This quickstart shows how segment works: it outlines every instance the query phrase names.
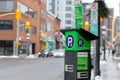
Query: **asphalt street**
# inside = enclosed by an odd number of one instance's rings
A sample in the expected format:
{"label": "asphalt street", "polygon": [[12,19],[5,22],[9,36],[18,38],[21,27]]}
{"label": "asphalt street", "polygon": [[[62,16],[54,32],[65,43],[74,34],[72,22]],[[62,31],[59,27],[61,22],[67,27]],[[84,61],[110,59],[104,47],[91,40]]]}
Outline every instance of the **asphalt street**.
{"label": "asphalt street", "polygon": [[[64,58],[41,58],[29,59],[23,58],[20,58],[16,59],[0,59],[0,80],[64,80]],[[101,76],[103,80],[119,80],[120,78],[120,68],[118,68],[118,63],[120,63],[120,60],[117,60],[107,56],[107,59],[106,63],[102,64],[101,67]]]}
{"label": "asphalt street", "polygon": [[39,58],[35,59],[0,59],[0,80],[63,80],[64,76],[64,58]]}

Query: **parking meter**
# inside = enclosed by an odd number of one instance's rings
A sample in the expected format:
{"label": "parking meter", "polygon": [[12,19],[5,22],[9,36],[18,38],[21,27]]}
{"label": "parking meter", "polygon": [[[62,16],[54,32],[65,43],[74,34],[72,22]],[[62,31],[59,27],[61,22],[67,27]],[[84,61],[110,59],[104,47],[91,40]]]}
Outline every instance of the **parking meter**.
{"label": "parking meter", "polygon": [[64,68],[65,66],[64,71],[64,80],[90,80],[91,72],[91,67],[90,52],[91,43],[90,41],[98,38],[98,37],[83,29],[82,28],[78,29],[74,28],[76,29],[64,29],[60,31],[65,35],[65,40],[66,38],[65,42],[66,46],[65,47],[65,63]]}

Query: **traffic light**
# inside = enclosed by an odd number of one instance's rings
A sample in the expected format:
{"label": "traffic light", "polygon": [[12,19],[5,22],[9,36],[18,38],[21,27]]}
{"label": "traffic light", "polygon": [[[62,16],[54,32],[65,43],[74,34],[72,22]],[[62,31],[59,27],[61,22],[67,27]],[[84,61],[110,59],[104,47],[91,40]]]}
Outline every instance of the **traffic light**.
{"label": "traffic light", "polygon": [[84,28],[87,30],[89,29],[89,22],[87,21],[86,20]]}
{"label": "traffic light", "polygon": [[102,16],[101,18],[100,16],[100,22],[104,21],[103,20]]}
{"label": "traffic light", "polygon": [[21,19],[21,12],[18,8],[16,11],[16,19],[19,20]]}
{"label": "traffic light", "polygon": [[30,22],[28,20],[26,23],[26,29],[29,30],[30,28]]}

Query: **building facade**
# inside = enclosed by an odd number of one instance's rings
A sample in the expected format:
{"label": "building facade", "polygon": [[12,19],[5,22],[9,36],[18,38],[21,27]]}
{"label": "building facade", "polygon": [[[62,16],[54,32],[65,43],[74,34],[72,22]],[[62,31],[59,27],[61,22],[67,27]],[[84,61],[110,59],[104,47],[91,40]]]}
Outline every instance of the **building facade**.
{"label": "building facade", "polygon": [[[59,43],[60,35],[60,19],[56,17],[56,16],[51,13],[48,12],[47,15],[47,33],[46,44],[46,48],[50,50],[57,49],[59,48],[59,44],[61,43]],[[52,34],[54,35],[51,35]]]}
{"label": "building facade", "polygon": [[63,29],[70,28],[74,28],[74,0],[48,0],[47,6],[47,10],[55,15],[59,18],[61,19],[61,24],[60,28]]}
{"label": "building facade", "polygon": [[[52,26],[54,27],[49,29],[53,32],[48,32],[49,27],[47,26],[48,20],[46,8],[46,0],[28,0],[30,1],[24,0],[0,0],[0,36],[0,55],[16,55],[25,54],[27,55],[32,54],[36,54],[40,51],[46,48],[46,43],[47,35],[50,34],[50,35],[53,39],[55,42],[55,31],[59,31],[60,29],[60,22],[59,18],[55,17],[53,17],[53,21],[50,23],[55,25]],[[17,20],[16,17],[16,11],[18,8],[21,12],[21,19]],[[26,22],[29,22],[30,24],[30,28],[28,31],[26,28]],[[16,48],[18,45],[18,54],[16,54]],[[29,46],[28,43],[28,33],[30,34],[29,37]],[[29,50],[29,54],[27,54],[27,50]],[[17,41],[18,38],[18,43]]]}
{"label": "building facade", "polygon": [[[39,30],[40,32],[40,28],[39,25],[41,24],[36,21],[40,21],[40,15],[37,14],[40,14],[40,9],[39,5],[34,2],[33,0],[29,0],[29,2],[25,0],[0,0],[0,5],[5,4],[2,6],[0,6],[0,15],[8,14],[7,16],[4,16],[0,17],[0,35],[1,33],[0,40],[0,54],[3,55],[12,55],[16,54],[16,45],[17,47],[16,42],[17,35],[18,33],[19,45],[19,54],[22,53],[26,54],[27,42],[27,34],[26,30],[27,31],[25,27],[25,23],[28,21],[29,21],[31,25],[30,24],[30,29],[29,31],[30,35],[29,52],[29,53],[33,54],[38,53],[40,46],[40,40],[39,42],[40,37]],[[15,18],[15,13],[18,8],[19,10],[20,8],[21,13],[22,11],[21,19],[19,21]],[[13,15],[8,15],[10,14],[8,13],[14,13]],[[19,24],[18,26],[17,21]]]}
{"label": "building facade", "polygon": [[118,51],[119,55],[120,53],[120,34],[119,36],[120,30],[120,16],[117,16],[115,19],[115,25],[114,23],[115,29],[115,34],[114,32],[115,36],[115,47]]}

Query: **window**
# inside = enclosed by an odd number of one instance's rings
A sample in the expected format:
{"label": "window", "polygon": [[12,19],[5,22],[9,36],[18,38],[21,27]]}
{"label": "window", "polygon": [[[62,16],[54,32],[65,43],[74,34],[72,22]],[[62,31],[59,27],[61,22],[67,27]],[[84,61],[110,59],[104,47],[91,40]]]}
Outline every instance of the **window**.
{"label": "window", "polygon": [[59,7],[57,7],[57,11],[59,11]]}
{"label": "window", "polygon": [[72,11],[72,8],[70,7],[66,7],[66,11]]}
{"label": "window", "polygon": [[68,5],[71,5],[72,3],[72,1],[66,1],[67,6]]}
{"label": "window", "polygon": [[44,25],[45,24],[41,23],[41,28],[40,28],[42,32],[44,29],[43,30],[44,26]]}
{"label": "window", "polygon": [[[26,24],[22,22],[18,23],[20,24],[19,29],[19,30],[23,32],[27,32],[25,25]],[[32,26],[30,26],[30,32],[29,30],[30,34],[36,34],[36,27]]]}
{"label": "window", "polygon": [[71,18],[72,17],[70,13],[66,13],[68,14],[65,14],[66,19],[67,18]]}
{"label": "window", "polygon": [[0,10],[13,10],[14,8],[14,0],[0,0]]}
{"label": "window", "polygon": [[66,20],[65,23],[67,24],[71,24],[71,20]]}
{"label": "window", "polygon": [[32,18],[36,18],[36,11],[32,10],[34,9],[29,9],[29,13]]}
{"label": "window", "polygon": [[30,34],[36,34],[36,27],[32,26],[30,28]]}
{"label": "window", "polygon": [[29,8],[25,5],[19,2],[18,3],[18,7],[22,12],[23,13],[29,15],[33,18],[36,19],[37,16],[36,11],[30,8]]}
{"label": "window", "polygon": [[0,55],[5,55],[9,56],[13,55],[13,41],[4,41],[0,40]]}
{"label": "window", "polygon": [[50,31],[52,27],[52,23],[48,22],[47,25],[47,31],[49,32]]}
{"label": "window", "polygon": [[59,1],[57,1],[57,4],[59,4]]}
{"label": "window", "polygon": [[57,13],[57,17],[59,17],[59,13]]}
{"label": "window", "polygon": [[11,20],[1,20],[0,23],[0,30],[12,30],[13,28],[13,21]]}
{"label": "window", "polygon": [[42,17],[46,17],[46,12],[43,8],[41,11],[41,13]]}
{"label": "window", "polygon": [[46,25],[44,23],[44,32],[46,32]]}
{"label": "window", "polygon": [[28,14],[28,7],[24,5],[19,2],[18,3],[18,9],[20,9],[24,14]]}
{"label": "window", "polygon": [[25,23],[21,22],[18,24],[20,24],[19,29],[20,31],[25,32],[26,32]]}

